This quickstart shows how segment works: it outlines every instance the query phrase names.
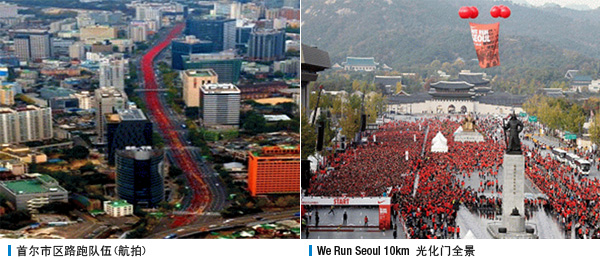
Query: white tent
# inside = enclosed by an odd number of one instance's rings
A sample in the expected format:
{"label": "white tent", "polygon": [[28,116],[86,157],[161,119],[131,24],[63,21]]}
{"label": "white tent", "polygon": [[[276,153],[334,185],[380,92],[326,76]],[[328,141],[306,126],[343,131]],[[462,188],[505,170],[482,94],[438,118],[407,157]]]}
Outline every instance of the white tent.
{"label": "white tent", "polygon": [[461,127],[460,125],[454,133],[454,135],[455,135],[463,131],[462,125]]}
{"label": "white tent", "polygon": [[438,132],[432,141],[431,152],[448,152],[448,150],[447,139],[443,136],[441,132]]}
{"label": "white tent", "polygon": [[477,239],[473,232],[470,230],[468,230],[468,231],[463,238],[464,239]]}

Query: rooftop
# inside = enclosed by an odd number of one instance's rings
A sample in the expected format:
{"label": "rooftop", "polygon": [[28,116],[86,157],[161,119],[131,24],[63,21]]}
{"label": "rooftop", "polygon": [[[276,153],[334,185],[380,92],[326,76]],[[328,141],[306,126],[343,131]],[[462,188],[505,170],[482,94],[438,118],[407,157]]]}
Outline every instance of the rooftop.
{"label": "rooftop", "polygon": [[216,76],[216,74],[213,69],[193,69],[189,70],[185,70],[185,74],[189,77],[209,77]]}
{"label": "rooftop", "polygon": [[479,73],[461,72],[458,77],[458,81],[462,81],[475,85],[485,85],[489,84],[490,80],[483,78],[484,74],[483,73]]}
{"label": "rooftop", "polygon": [[453,90],[466,90],[470,89],[474,87],[474,85],[466,82],[464,81],[438,81],[440,82],[433,83],[429,86],[436,89]]}
{"label": "rooftop", "polygon": [[41,175],[34,179],[30,179],[0,182],[0,184],[15,194],[32,194],[36,193],[59,192],[65,192],[66,190],[59,186],[53,178],[47,175]]}
{"label": "rooftop", "polygon": [[108,123],[119,123],[121,120],[118,114],[114,114],[110,113],[111,114],[105,114],[105,118]]}
{"label": "rooftop", "polygon": [[376,66],[379,64],[374,61],[374,57],[347,57],[345,62],[344,65],[351,66]]}
{"label": "rooftop", "polygon": [[271,98],[255,99],[255,102],[262,104],[276,105],[282,103],[294,102],[292,101],[294,100],[290,98],[276,97],[275,98]]}
{"label": "rooftop", "polygon": [[108,204],[114,207],[123,207],[132,205],[133,204],[129,204],[126,200],[115,200],[117,201],[112,201]]}
{"label": "rooftop", "polygon": [[205,94],[239,94],[240,92],[239,88],[238,88],[234,85],[230,83],[209,83],[211,84],[206,84],[201,87],[201,91]]}
{"label": "rooftop", "polygon": [[120,109],[119,111],[118,109],[118,114],[121,120],[124,121],[133,121],[148,120],[141,109]]}
{"label": "rooftop", "polygon": [[174,42],[189,44],[206,43],[212,43],[211,41],[203,40],[201,40],[197,38],[193,35],[189,35],[181,38],[171,40]]}
{"label": "rooftop", "polygon": [[279,145],[279,146],[264,146],[260,152],[257,151],[251,152],[251,155],[255,157],[283,157],[298,156],[299,159],[300,151],[300,146]]}
{"label": "rooftop", "polygon": [[266,121],[268,122],[285,121],[291,120],[287,115],[283,114],[281,115],[263,115]]}
{"label": "rooftop", "polygon": [[592,77],[587,75],[577,75],[571,80],[574,81],[592,81]]}
{"label": "rooftop", "polygon": [[384,76],[376,75],[374,79],[374,83],[376,84],[383,85],[397,86],[396,85],[399,81],[401,84],[402,80],[402,76]]}

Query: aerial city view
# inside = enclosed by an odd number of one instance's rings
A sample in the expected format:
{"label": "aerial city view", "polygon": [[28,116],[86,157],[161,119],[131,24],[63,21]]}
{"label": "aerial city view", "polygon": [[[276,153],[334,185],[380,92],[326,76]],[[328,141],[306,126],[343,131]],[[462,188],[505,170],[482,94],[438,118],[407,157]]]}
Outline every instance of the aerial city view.
{"label": "aerial city view", "polygon": [[301,227],[299,197],[300,173],[300,0],[141,1],[119,0],[7,0],[0,3],[0,206],[0,238],[89,239],[124,238],[300,238]]}
{"label": "aerial city view", "polygon": [[301,187],[302,239],[587,239],[600,238],[600,106],[600,46],[594,35],[600,35],[600,21],[596,1],[565,1],[560,4],[533,0],[497,1],[389,0],[383,1],[302,0],[301,101]]}

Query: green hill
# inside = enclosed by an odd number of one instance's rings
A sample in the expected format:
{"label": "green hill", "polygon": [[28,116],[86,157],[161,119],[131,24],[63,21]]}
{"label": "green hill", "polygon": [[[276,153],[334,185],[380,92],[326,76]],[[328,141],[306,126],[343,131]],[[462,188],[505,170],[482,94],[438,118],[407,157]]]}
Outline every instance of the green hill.
{"label": "green hill", "polygon": [[[501,67],[486,69],[487,74],[495,75],[517,77],[528,81],[532,79],[547,86],[553,81],[562,79],[567,69],[579,69],[596,77],[600,58],[600,41],[596,39],[600,32],[600,10],[579,11],[552,6],[540,7],[528,7],[507,2],[483,0],[474,1],[418,0],[366,0],[360,1],[338,0],[302,0],[302,37],[303,43],[316,46],[329,52],[333,62],[342,63],[346,56],[374,56],[378,62],[386,64],[397,70],[406,71],[411,70],[416,71],[435,60],[452,63],[458,58],[466,59],[467,67],[477,71],[481,71],[473,60],[476,56],[469,30],[469,22],[482,23],[500,22],[500,53]],[[498,4],[504,4],[511,7],[512,15],[507,19],[493,19],[489,14],[490,7]],[[477,5],[480,13],[478,18],[465,20],[459,18],[457,13],[459,8],[466,5]]]}

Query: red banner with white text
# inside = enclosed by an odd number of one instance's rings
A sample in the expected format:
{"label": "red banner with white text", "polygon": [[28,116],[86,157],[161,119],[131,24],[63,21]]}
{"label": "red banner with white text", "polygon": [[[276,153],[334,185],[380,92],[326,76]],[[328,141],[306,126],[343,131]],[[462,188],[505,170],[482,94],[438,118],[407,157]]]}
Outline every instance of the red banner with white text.
{"label": "red banner with white text", "polygon": [[470,23],[471,34],[473,39],[474,45],[477,55],[479,62],[480,68],[488,68],[500,65],[498,41],[499,37],[499,23],[489,24],[480,24]]}

